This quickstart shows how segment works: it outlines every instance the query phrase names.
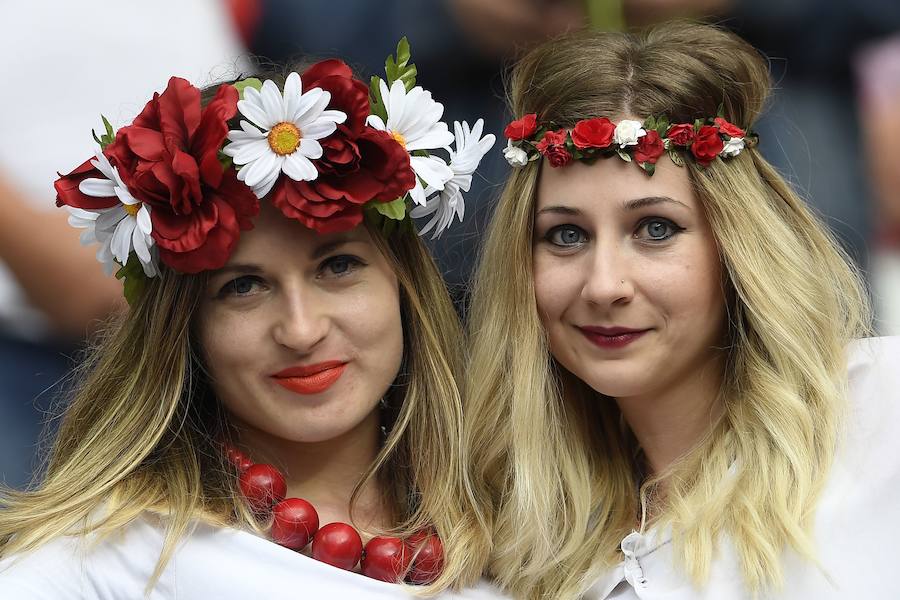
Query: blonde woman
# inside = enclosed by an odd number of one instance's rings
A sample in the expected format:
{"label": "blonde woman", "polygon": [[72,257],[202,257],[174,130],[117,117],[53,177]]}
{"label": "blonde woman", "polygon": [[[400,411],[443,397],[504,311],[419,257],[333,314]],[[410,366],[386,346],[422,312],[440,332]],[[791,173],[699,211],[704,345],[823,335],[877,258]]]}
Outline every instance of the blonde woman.
{"label": "blonde woman", "polygon": [[[173,78],[130,125],[101,136],[97,156],[57,181],[58,203],[70,209],[73,224],[85,228],[85,240],[100,243],[99,258],[119,270],[131,309],[109,328],[83,369],[83,381],[66,409],[42,481],[26,492],[5,491],[0,500],[0,596],[19,600],[51,598],[401,598],[447,591],[446,597],[500,597],[478,582],[487,552],[476,535],[479,518],[465,474],[460,432],[461,410],[456,378],[460,367],[459,325],[440,276],[411,224],[410,215],[432,215],[424,229],[444,230],[455,214],[446,214],[494,137],[481,135],[482,125],[456,124],[455,137],[440,120],[442,107],[415,83],[404,41],[386,81],[376,80],[371,91],[339,60],[325,60],[302,71],[217,85],[203,94],[183,79]],[[448,161],[433,150],[454,145]],[[423,208],[407,211],[409,197]]]}
{"label": "blonde woman", "polygon": [[763,107],[769,86],[765,61],[740,38],[710,26],[675,23],[637,34],[577,33],[530,51],[516,66],[511,79],[512,112],[505,155],[514,167],[488,234],[474,294],[466,417],[476,481],[485,482],[480,496],[493,514],[492,575],[518,598],[548,598],[887,598],[900,593],[890,570],[897,564],[896,534],[900,529],[900,368],[900,339],[869,339],[869,311],[861,280],[818,220],[758,152],[750,128]]}

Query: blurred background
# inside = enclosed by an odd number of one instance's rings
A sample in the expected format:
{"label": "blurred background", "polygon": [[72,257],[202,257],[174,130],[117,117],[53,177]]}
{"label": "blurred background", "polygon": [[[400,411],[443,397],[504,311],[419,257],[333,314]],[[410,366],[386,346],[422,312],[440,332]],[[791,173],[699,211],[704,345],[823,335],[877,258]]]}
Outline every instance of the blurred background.
{"label": "blurred background", "polygon": [[104,275],[91,247],[81,247],[65,211],[54,208],[56,171],[67,172],[89,157],[94,147],[89,132],[101,129],[101,112],[117,128],[128,123],[173,74],[201,86],[248,72],[247,53],[277,61],[328,56],[342,57],[362,75],[382,74],[385,58],[404,34],[409,38],[421,85],[445,105],[444,121],[483,118],[499,140],[481,168],[467,197],[466,222],[455,225],[433,248],[461,311],[465,307],[466,284],[474,265],[479,234],[484,228],[508,167],[501,156],[503,127],[510,118],[504,107],[503,73],[521,52],[543,40],[581,26],[615,30],[684,17],[718,22],[744,36],[769,57],[775,89],[768,111],[755,127],[762,139],[761,150],[820,214],[866,274],[877,306],[879,333],[900,335],[900,3],[896,0],[396,0],[154,0],[82,0],[76,3],[34,0],[4,3],[1,78],[6,82],[1,115],[4,143],[0,145],[0,480],[15,487],[26,486],[35,472],[41,432],[61,394],[80,347],[106,316],[124,306],[119,282]]}

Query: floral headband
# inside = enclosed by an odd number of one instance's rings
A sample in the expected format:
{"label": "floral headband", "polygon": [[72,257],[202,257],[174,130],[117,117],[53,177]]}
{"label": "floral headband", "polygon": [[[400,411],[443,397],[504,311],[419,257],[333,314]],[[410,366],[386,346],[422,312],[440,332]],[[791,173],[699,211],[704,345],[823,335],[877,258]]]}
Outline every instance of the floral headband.
{"label": "floral headband", "polygon": [[557,128],[553,123],[539,124],[536,114],[532,113],[510,123],[503,131],[509,142],[502,153],[512,167],[521,167],[544,156],[553,167],[563,167],[573,159],[591,163],[601,157],[618,156],[627,162],[635,162],[651,176],[654,172],[656,162],[665,152],[678,167],[684,164],[681,153],[690,155],[703,167],[709,166],[717,157],[729,158],[758,143],[758,137],[755,133],[743,130],[719,116],[689,123],[670,124],[666,117],[649,117],[643,121],[623,120],[616,124],[604,117],[580,120],[573,129]]}
{"label": "floral headband", "polygon": [[[435,238],[465,213],[462,192],[468,192],[474,170],[496,140],[491,133],[482,137],[483,121],[455,123],[452,134],[442,119],[443,105],[415,83],[417,68],[410,61],[409,42],[404,37],[386,63],[386,80],[372,76],[370,86],[353,77],[350,67],[335,58],[316,63],[300,74],[290,72],[281,90],[275,82],[250,78],[219,86],[213,99],[202,107],[200,90],[183,79],[172,76],[165,91],[155,94],[132,124],[114,131],[104,116],[105,134],[93,137],[100,146],[95,156],[55,182],[57,205],[68,208],[72,225],[83,229],[81,243],[100,243],[96,258],[125,282],[125,298],[136,299],[147,279],[159,274],[159,263],[186,274],[224,267],[242,232],[251,228],[264,196],[285,215],[320,233],[347,231],[359,225],[364,217],[376,220],[387,231],[414,218],[430,217],[419,234],[432,230]],[[241,113],[238,129],[231,120]],[[434,154],[443,149],[447,159]]]}

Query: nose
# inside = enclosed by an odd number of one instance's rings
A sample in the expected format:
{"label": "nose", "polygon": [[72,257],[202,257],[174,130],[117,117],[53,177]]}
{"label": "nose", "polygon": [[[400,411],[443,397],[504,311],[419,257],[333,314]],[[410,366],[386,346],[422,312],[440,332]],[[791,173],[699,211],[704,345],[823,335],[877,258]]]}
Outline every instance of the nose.
{"label": "nose", "polygon": [[277,310],[272,329],[272,336],[279,345],[302,354],[311,352],[327,337],[331,324],[327,303],[316,294],[315,290],[304,290],[298,285],[285,289],[282,302],[278,303]]}
{"label": "nose", "polygon": [[586,263],[583,285],[581,295],[584,300],[599,306],[611,306],[617,304],[625,304],[631,301],[634,295],[634,284],[632,271],[629,267],[629,262],[619,242],[612,240],[602,241],[598,240],[594,246],[592,255]]}

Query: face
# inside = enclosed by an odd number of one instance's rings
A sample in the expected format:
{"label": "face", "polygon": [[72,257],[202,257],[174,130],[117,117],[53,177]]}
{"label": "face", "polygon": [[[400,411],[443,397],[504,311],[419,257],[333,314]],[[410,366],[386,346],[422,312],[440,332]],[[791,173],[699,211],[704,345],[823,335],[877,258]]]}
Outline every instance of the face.
{"label": "face", "polygon": [[574,163],[559,169],[543,163],[536,198],[533,256],[535,295],[541,318],[548,335],[552,354],[560,364],[596,391],[617,398],[661,393],[694,376],[718,354],[725,330],[725,308],[717,246],[701,206],[693,192],[686,169],[678,167],[663,156],[651,178],[636,166],[615,158],[600,159],[592,165]]}
{"label": "face", "polygon": [[277,438],[300,442],[322,442],[350,432],[371,415],[399,371],[403,346],[398,280],[364,226],[342,234],[318,234],[281,215],[276,209],[265,205],[252,230],[243,232],[238,246],[225,267],[212,274],[199,314],[198,335],[214,391],[238,423]]}

